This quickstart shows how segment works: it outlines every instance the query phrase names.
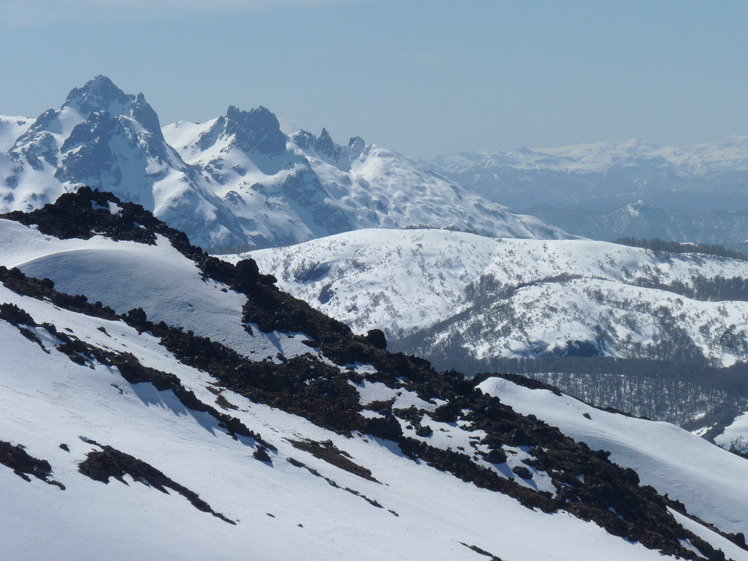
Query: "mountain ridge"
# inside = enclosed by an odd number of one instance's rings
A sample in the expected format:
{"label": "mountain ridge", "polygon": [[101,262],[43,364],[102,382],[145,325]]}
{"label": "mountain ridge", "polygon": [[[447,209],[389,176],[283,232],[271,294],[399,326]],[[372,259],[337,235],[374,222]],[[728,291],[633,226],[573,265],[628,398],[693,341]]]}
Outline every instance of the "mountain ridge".
{"label": "mountain ridge", "polygon": [[5,116],[0,121],[0,147],[7,147],[0,156],[0,212],[34,210],[83,184],[117,193],[122,199],[137,202],[174,227],[186,232],[193,242],[215,252],[288,244],[363,227],[403,227],[424,224],[477,230],[486,235],[510,235],[540,237],[566,237],[566,233],[533,217],[521,216],[439,176],[428,172],[400,154],[371,145],[356,137],[345,147],[335,144],[326,129],[318,137],[302,130],[289,137],[282,132],[276,116],[263,106],[245,112],[231,105],[225,115],[201,124],[180,122],[162,127],[156,113],[142,94],[125,94],[105,76],[97,76],[83,86],[72,90],[59,109],[48,109],[35,120]]}
{"label": "mountain ridge", "polygon": [[[544,240],[494,239],[446,230],[361,230],[288,247],[254,251],[247,254],[279,279],[279,284],[317,307],[359,329],[381,328],[397,338],[436,325],[471,310],[488,313],[490,306],[511,304],[515,298],[525,299],[511,315],[507,310],[497,316],[516,339],[515,344],[502,346],[501,341],[515,340],[507,334],[487,338],[506,351],[505,357],[535,356],[533,340],[538,342],[539,353],[562,351],[565,344],[585,334],[579,341],[596,342],[595,328],[609,313],[596,306],[588,323],[581,311],[596,302],[603,306],[606,298],[595,296],[600,291],[623,300],[627,292],[641,305],[671,299],[671,314],[678,315],[692,304],[700,325],[715,320],[728,300],[735,314],[745,313],[740,289],[710,297],[709,283],[747,278],[748,266],[744,260],[699,254],[669,253],[588,240]],[[599,354],[624,357],[633,350],[625,345],[626,334],[647,346],[646,338],[655,337],[658,314],[647,314],[655,323],[638,321],[629,305],[621,304],[614,308],[632,316],[605,337]],[[727,356],[718,359],[716,341],[695,332],[692,338],[715,363],[725,367],[748,358],[739,345]],[[551,321],[555,327],[545,327],[556,339],[545,339],[541,333],[521,335]],[[534,301],[548,301],[557,312],[537,309],[535,321],[530,311]],[[563,297],[539,293],[555,287],[570,292]],[[726,318],[725,330],[732,322],[741,326],[741,318]],[[579,306],[579,313],[572,314],[568,306]],[[470,334],[474,328],[464,328],[459,331]],[[484,326],[496,323],[485,318]],[[580,321],[574,329],[568,325]]]}

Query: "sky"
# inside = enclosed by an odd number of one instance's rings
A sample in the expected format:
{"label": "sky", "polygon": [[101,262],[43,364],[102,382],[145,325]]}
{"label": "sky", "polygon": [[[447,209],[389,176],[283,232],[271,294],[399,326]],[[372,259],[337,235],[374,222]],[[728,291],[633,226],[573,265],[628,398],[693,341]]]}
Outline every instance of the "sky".
{"label": "sky", "polygon": [[748,133],[748,1],[739,0],[210,0],[0,0],[0,114],[37,117],[44,109],[60,107],[69,91],[99,74],[108,75],[125,93],[143,93],[164,124],[179,120],[204,121],[225,113],[229,104],[246,110],[262,105],[277,114],[287,133],[300,127],[318,133],[325,126],[337,142],[345,144],[352,135],[411,156],[430,157],[449,152],[509,150],[518,146],[543,147],[642,138],[668,145],[685,146]]}

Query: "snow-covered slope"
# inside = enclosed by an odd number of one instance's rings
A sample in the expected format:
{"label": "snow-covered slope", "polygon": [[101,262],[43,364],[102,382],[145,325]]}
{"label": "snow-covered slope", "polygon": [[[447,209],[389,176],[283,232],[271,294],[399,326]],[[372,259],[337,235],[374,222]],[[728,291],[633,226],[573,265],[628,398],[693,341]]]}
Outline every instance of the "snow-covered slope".
{"label": "snow-covered slope", "polygon": [[[524,559],[655,560],[665,554],[698,559],[716,558],[718,548],[736,561],[748,560],[748,552],[701,524],[669,509],[684,509],[636,483],[637,477],[531,417],[519,415],[458,377],[435,373],[423,361],[390,354],[334,322],[278,291],[246,261],[232,268],[204,254],[137,208],[97,192],[63,196],[55,207],[15,221],[0,219],[0,357],[0,499],[0,547],[8,559],[253,559]],[[299,341],[298,347],[279,345],[272,360],[256,351],[279,339]],[[57,275],[39,282],[8,266],[16,265],[28,273]],[[89,294],[88,300],[58,292],[63,286]],[[724,493],[729,479],[704,481]],[[115,313],[130,307],[148,307],[147,313]],[[174,293],[161,280],[167,274]]]}
{"label": "snow-covered slope", "polygon": [[[65,491],[35,479],[28,483],[0,465],[3,507],[0,541],[8,559],[42,559],[77,560],[176,557],[180,559],[344,559],[353,554],[359,559],[482,559],[463,544],[473,545],[506,559],[620,559],[662,559],[659,554],[605,533],[602,529],[564,514],[550,515],[528,509],[508,497],[483,490],[397,455],[373,440],[347,439],[296,418],[228,392],[222,394],[236,408],[232,413],[275,446],[272,466],[251,457],[258,445],[248,438],[232,439],[209,415],[189,410],[169,391],[158,391],[151,383],[129,384],[115,369],[99,364],[79,366],[54,349],[55,342],[42,327],[33,331],[44,340],[47,355],[10,325],[1,323],[0,341],[7,368],[2,370],[3,440],[24,444],[26,453],[49,462]],[[213,401],[209,377],[169,359],[153,339],[117,322],[91,321],[27,301],[3,290],[1,296],[31,310],[37,320],[67,326],[76,336],[92,344],[134,354],[141,362],[175,373],[205,401]],[[121,451],[148,464],[191,491],[235,525],[197,509],[175,491],[164,495],[127,475],[106,484],[82,476],[78,466],[90,454],[101,449],[94,441]],[[371,467],[377,483],[358,477],[294,447],[289,440],[330,441],[359,464]],[[731,544],[712,534],[713,544],[728,552]],[[44,540],[32,539],[44,527]],[[295,466],[289,458],[310,468]]]}
{"label": "snow-covered slope", "polygon": [[[30,276],[51,279],[58,290],[71,294],[83,294],[91,301],[104,302],[120,314],[135,308],[142,308],[151,320],[182,328],[226,345],[243,354],[257,355],[257,359],[272,358],[290,344],[283,335],[265,337],[261,332],[250,338],[241,321],[241,309],[246,299],[218,283],[203,279],[196,265],[182,256],[165,237],[159,236],[155,246],[129,241],[114,241],[104,237],[88,240],[51,238],[11,221],[0,228],[0,245],[3,249],[0,265],[18,268]],[[292,340],[290,346],[299,347]]]}
{"label": "snow-covered slope", "polygon": [[35,120],[18,117],[0,117],[0,212],[35,209],[82,185],[108,190],[126,200],[139,203],[172,226],[186,232],[193,242],[217,252],[289,244],[364,227],[403,227],[424,225],[477,231],[483,234],[541,238],[569,237],[563,232],[534,217],[515,215],[505,208],[422,168],[399,154],[352,139],[347,147],[337,146],[324,129],[319,138],[302,130],[290,137],[281,132],[277,117],[263,107],[244,112],[231,105],[225,115],[202,124],[180,122],[161,128],[157,114],[141,94],[127,95],[102,75],[73,90],[59,109],[46,111]]}
{"label": "snow-covered slope", "polygon": [[709,287],[719,285],[719,279],[748,279],[748,262],[706,255],[657,253],[638,248],[586,240],[534,240],[492,239],[465,233],[436,230],[378,231],[367,230],[338,235],[294,246],[251,252],[262,270],[277,276],[281,287],[360,331],[379,327],[395,338],[421,330],[423,352],[442,349],[479,358],[577,354],[625,357],[673,358],[679,353],[705,357],[712,365],[725,366],[748,359],[748,301],[706,301]]}
{"label": "snow-covered slope", "polygon": [[748,474],[748,461],[711,444],[695,435],[669,424],[624,416],[597,409],[565,395],[559,395],[543,388],[530,389],[501,378],[489,378],[479,386],[487,394],[496,396],[516,410],[525,414],[535,414],[544,421],[559,428],[565,433],[593,448],[611,452],[611,459],[619,465],[632,468],[639,473],[643,483],[654,486],[660,493],[667,493],[671,498],[688,502],[690,511],[702,519],[732,532],[742,531],[748,524],[748,511],[744,507],[748,502],[748,489],[744,484]]}
{"label": "snow-covered slope", "polygon": [[21,116],[8,116],[0,115],[0,152],[4,152],[10,149],[18,138],[27,131],[29,127],[32,123],[32,120]]}

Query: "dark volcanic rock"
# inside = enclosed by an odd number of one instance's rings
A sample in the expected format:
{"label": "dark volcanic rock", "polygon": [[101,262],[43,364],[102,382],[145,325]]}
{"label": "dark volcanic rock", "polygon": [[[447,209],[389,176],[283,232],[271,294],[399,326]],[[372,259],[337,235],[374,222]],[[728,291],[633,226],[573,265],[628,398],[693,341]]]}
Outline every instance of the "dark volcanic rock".
{"label": "dark volcanic rock", "polygon": [[27,481],[31,482],[30,475],[47,483],[59,487],[62,491],[66,488],[60,483],[51,479],[52,469],[48,461],[41,459],[35,458],[28,454],[22,445],[14,445],[8,442],[0,441],[0,463],[13,470],[15,474]]}
{"label": "dark volcanic rock", "polygon": [[125,484],[124,476],[128,475],[138,482],[168,494],[168,488],[182,495],[198,510],[209,513],[231,524],[235,524],[235,522],[216,512],[194,492],[177,483],[149,464],[125,453],[119,451],[109,446],[101,446],[94,442],[90,442],[101,447],[100,451],[89,452],[86,460],[79,465],[79,472],[90,478],[107,484],[112,477]]}

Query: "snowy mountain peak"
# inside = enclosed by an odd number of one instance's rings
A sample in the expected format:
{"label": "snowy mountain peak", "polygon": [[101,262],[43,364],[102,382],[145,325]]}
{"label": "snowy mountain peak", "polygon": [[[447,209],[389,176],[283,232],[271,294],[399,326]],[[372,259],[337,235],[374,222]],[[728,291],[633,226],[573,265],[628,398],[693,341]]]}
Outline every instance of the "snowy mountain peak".
{"label": "snowy mountain peak", "polygon": [[[351,160],[348,156],[348,150],[342,146],[335,143],[327,129],[323,128],[319,136],[315,136],[314,134],[307,131],[301,130],[292,135],[291,139],[298,147],[303,149],[306,153],[319,158],[324,161],[342,170],[346,171],[350,169],[350,164]],[[365,146],[362,139],[361,143]]]}
{"label": "snowy mountain peak", "polygon": [[307,154],[312,155],[336,167],[342,171],[350,171],[352,163],[362,156],[366,148],[366,143],[361,137],[357,136],[350,139],[347,146],[343,146],[334,142],[328,130],[324,127],[319,136],[304,130],[300,130],[290,136],[290,140]]}
{"label": "snowy mountain peak", "polygon": [[233,144],[245,152],[249,153],[254,152],[270,155],[284,152],[286,148],[286,137],[280,129],[280,124],[276,116],[269,110],[263,106],[247,111],[242,111],[232,105],[228,107],[225,123],[225,135],[233,137]]}
{"label": "snowy mountain peak", "polygon": [[147,131],[157,138],[162,138],[161,127],[157,114],[147,102],[143,94],[126,94],[119,88],[106,76],[98,75],[81,87],[72,90],[60,110],[61,113],[65,108],[71,108],[78,112],[83,119],[89,119],[96,113],[107,113],[115,117],[123,116],[131,118],[136,121]]}
{"label": "snowy mountain peak", "polygon": [[215,247],[235,246],[247,243],[236,220],[209,188],[209,180],[197,170],[187,165],[175,150],[165,142],[158,117],[142,95],[125,94],[106,77],[98,76],[83,86],[72,91],[59,109],[45,111],[15,142],[8,153],[10,165],[0,188],[0,212],[18,210],[31,211],[57,199],[61,194],[84,185],[116,192],[124,200],[137,202],[173,225],[188,229],[196,242]]}
{"label": "snowy mountain peak", "polygon": [[291,139],[296,146],[306,151],[328,160],[335,161],[340,158],[343,148],[334,142],[328,130],[324,127],[318,137],[311,132],[304,130],[300,130],[291,135]]}
{"label": "snowy mountain peak", "polygon": [[335,146],[335,145],[327,129],[323,127],[323,128],[317,140],[318,149],[323,150],[332,150]]}
{"label": "snowy mountain peak", "polygon": [[118,109],[128,104],[134,96],[127,95],[112,82],[108,77],[101,75],[97,75],[83,86],[78,88],[74,88],[69,94],[63,106],[69,106],[75,108],[82,116],[86,117],[94,111],[108,110],[113,113],[120,113]]}
{"label": "snowy mountain peak", "polygon": [[362,154],[366,146],[365,141],[361,137],[357,136],[351,138],[348,144],[348,148],[350,156],[350,160],[352,161],[359,158]]}

